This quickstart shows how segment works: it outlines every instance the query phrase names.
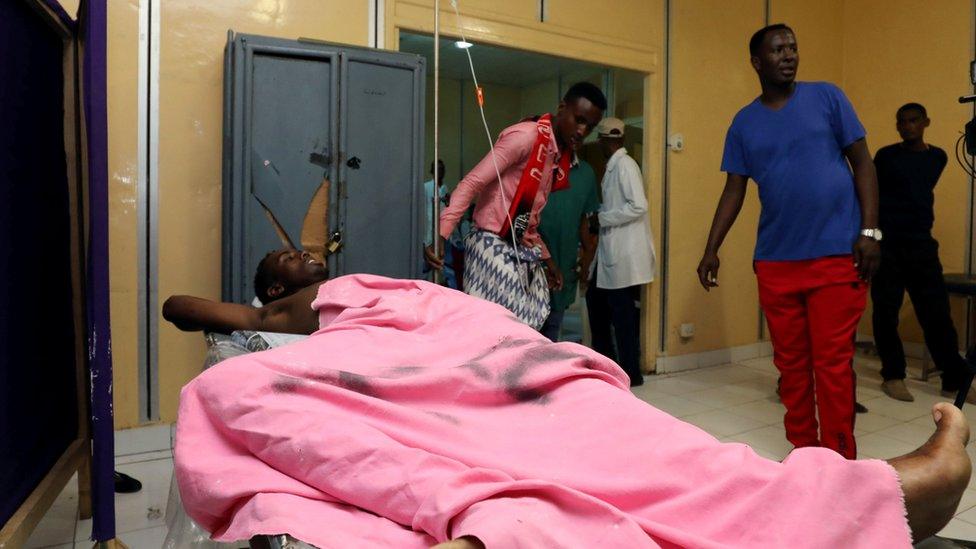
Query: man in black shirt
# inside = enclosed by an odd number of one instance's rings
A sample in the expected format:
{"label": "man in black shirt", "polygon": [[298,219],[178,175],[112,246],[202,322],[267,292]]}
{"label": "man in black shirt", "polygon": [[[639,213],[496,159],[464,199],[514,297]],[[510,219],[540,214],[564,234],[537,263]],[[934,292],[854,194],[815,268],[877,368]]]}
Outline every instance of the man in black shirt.
{"label": "man in black shirt", "polygon": [[[942,370],[942,393],[949,397],[958,391],[962,376],[967,366],[958,351],[958,338],[950,314],[948,298],[938,254],[938,243],[931,234],[934,218],[934,188],[947,162],[947,154],[941,149],[924,142],[924,132],[930,121],[923,105],[911,102],[898,109],[896,128],[903,141],[880,149],[875,157],[879,186],[879,224],[883,233],[881,267],[872,281],[873,323],[875,341],[882,363],[883,391],[893,399],[913,402],[913,397],[905,385],[906,365],[903,347],[897,330],[904,293],[907,289],[924,334],[924,339],[936,365]],[[966,401],[976,402],[976,395],[971,389]]]}

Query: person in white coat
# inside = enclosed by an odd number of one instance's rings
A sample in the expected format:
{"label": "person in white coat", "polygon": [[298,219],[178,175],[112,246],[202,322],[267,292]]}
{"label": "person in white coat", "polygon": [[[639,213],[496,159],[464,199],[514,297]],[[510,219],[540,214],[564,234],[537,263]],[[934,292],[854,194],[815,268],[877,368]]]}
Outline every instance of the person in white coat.
{"label": "person in white coat", "polygon": [[602,181],[602,204],[599,214],[599,239],[595,275],[587,290],[587,306],[594,350],[618,362],[629,375],[632,386],[642,385],[643,377],[640,367],[639,329],[640,321],[640,287],[654,280],[655,266],[655,253],[648,220],[648,205],[643,186],[643,179],[638,164],[630,157],[623,145],[625,124],[617,118],[604,118],[597,128],[601,150],[608,159],[606,171]]}

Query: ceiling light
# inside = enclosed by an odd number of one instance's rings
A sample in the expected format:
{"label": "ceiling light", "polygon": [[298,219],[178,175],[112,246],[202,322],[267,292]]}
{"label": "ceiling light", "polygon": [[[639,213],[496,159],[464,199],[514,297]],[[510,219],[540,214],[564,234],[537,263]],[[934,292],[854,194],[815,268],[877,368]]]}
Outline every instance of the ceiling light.
{"label": "ceiling light", "polygon": [[456,48],[462,49],[466,49],[472,47],[473,45],[472,43],[465,41],[456,41],[454,44]]}

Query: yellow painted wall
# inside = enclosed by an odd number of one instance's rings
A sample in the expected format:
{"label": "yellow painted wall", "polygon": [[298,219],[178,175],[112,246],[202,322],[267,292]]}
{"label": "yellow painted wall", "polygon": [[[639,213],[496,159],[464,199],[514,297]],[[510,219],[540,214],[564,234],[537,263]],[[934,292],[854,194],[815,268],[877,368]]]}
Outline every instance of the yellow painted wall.
{"label": "yellow painted wall", "polygon": [[[759,93],[758,81],[747,63],[747,39],[763,22],[762,2],[725,2],[693,1],[672,2],[671,102],[670,109],[672,132],[684,133],[686,150],[670,154],[671,222],[668,319],[668,355],[716,349],[755,341],[757,328],[755,280],[750,268],[758,203],[752,183],[744,210],[721,252],[722,266],[719,291],[704,297],[693,275],[707,232],[707,226],[725,178],[717,172],[724,132],[735,111]],[[970,0],[947,0],[934,6],[877,0],[771,0],[769,21],[789,23],[797,33],[801,56],[799,79],[834,81],[846,91],[866,127],[871,150],[898,140],[894,127],[894,111],[905,102],[918,101],[928,106],[934,123],[927,136],[950,153],[957,133],[972,113],[954,100],[972,88],[968,81],[972,10]],[[965,251],[968,208],[968,181],[952,160],[936,192],[936,236],[942,244],[942,259],[947,271],[962,271]],[[902,312],[905,341],[922,341],[910,304]],[[684,342],[675,334],[681,322],[695,322],[698,331],[693,339]],[[953,304],[961,334],[962,302]],[[870,307],[860,328],[870,334]]]}
{"label": "yellow painted wall", "polygon": [[[735,112],[758,93],[758,82],[748,63],[746,40],[764,22],[764,2],[752,0],[731,4],[714,0],[685,0],[673,3],[671,131],[685,134],[686,149],[670,155],[671,223],[667,353],[674,355],[752,343],[758,338],[758,309],[751,260],[758,206],[752,187],[745,208],[722,250],[721,289],[708,295],[698,287],[694,273],[724,176],[718,171],[725,130]],[[285,37],[307,36],[356,44],[366,42],[366,4],[351,2],[220,2],[203,5],[186,0],[163,3],[160,81],[160,297],[183,292],[213,297],[219,296],[221,68],[226,29]],[[967,90],[966,65],[969,58],[969,1],[946,0],[946,10],[931,10],[905,3],[894,9],[879,0],[833,0],[817,3],[794,0],[772,0],[770,18],[794,26],[801,44],[801,79],[836,81],[848,92],[867,128],[872,149],[896,139],[892,126],[893,109],[909,99],[927,103],[933,115],[932,141],[948,149],[953,135],[969,115],[953,99]],[[466,29],[486,42],[647,71],[643,101],[645,116],[645,174],[654,232],[660,237],[663,96],[662,79],[663,2],[627,2],[604,8],[601,17],[587,17],[588,3],[561,0],[550,5],[549,23],[539,23],[530,3],[465,2]],[[137,423],[135,324],[135,161],[135,99],[137,1],[110,3],[110,155],[112,215],[112,288],[116,367],[116,408],[120,427]],[[163,323],[159,342],[163,419],[173,419],[178,388],[197,372],[204,345],[198,336],[181,334]],[[962,269],[967,193],[963,176],[950,166],[937,193],[937,237],[943,242],[943,260],[949,270]],[[429,32],[430,2],[387,0],[387,43],[394,47],[400,29]],[[489,105],[519,104],[519,115],[550,93],[546,90],[489,90]],[[645,297],[645,361],[652,362],[657,343],[658,289],[653,285]],[[698,334],[686,343],[677,338],[676,328],[682,322],[695,322]],[[457,150],[457,167],[449,165],[448,180],[456,180],[470,165]],[[463,106],[448,99],[442,106],[442,129],[450,127],[449,115]],[[465,148],[484,139],[479,130],[464,135]],[[450,12],[445,12],[445,33],[451,33]],[[910,40],[929,40],[917,51]],[[510,110],[490,116],[511,118]],[[918,29],[940,28],[938,35]],[[621,22],[603,29],[602,21]],[[915,66],[917,75],[903,70]],[[500,118],[493,131],[503,128]]]}
{"label": "yellow painted wall", "polygon": [[[169,0],[161,3],[159,89],[159,305],[170,294],[183,293],[218,299],[220,295],[222,82],[223,52],[227,30],[288,38],[308,37],[365,46],[367,39],[367,3],[338,0],[221,0],[213,1]],[[116,425],[120,428],[138,425],[136,264],[136,191],[138,0],[109,2],[109,137],[111,282]],[[205,348],[200,334],[184,334],[160,319],[159,364],[161,420],[175,421],[179,389],[200,371]]]}
{"label": "yellow painted wall", "polygon": [[[971,108],[957,104],[956,97],[971,92],[968,63],[972,56],[971,36],[972,4],[971,0],[942,0],[932,3],[916,3],[903,0],[847,0],[844,4],[844,88],[854,104],[867,131],[869,147],[873,154],[880,147],[900,140],[895,130],[895,112],[900,105],[913,101],[926,105],[932,124],[925,134],[927,141],[946,150],[950,160],[936,189],[934,236],[940,241],[940,256],[946,272],[960,272],[964,269],[969,194],[968,179],[955,161],[953,146],[963,126],[972,116]],[[901,313],[903,339],[920,343],[922,337],[911,306],[906,304]],[[964,302],[960,300],[952,303],[957,319],[957,330],[964,335]],[[871,333],[869,308],[861,325],[862,332]]]}
{"label": "yellow painted wall", "polygon": [[[538,17],[539,9],[538,2],[522,0],[460,0],[459,5],[463,15],[475,14],[494,19],[513,21],[521,21],[534,20]],[[441,2],[442,10],[449,12],[453,16],[450,0],[445,0]],[[420,0],[412,3],[433,8],[433,0]]]}
{"label": "yellow painted wall", "polygon": [[[759,207],[756,190],[751,183],[743,209],[720,251],[719,287],[707,293],[701,288],[695,272],[706,242],[709,226],[726,177],[719,171],[726,130],[736,112],[759,94],[759,84],[748,58],[748,37],[764,23],[764,1],[756,0],[731,3],[720,0],[683,0],[672,3],[670,65],[671,91],[669,132],[684,134],[684,151],[669,152],[670,220],[667,320],[667,355],[676,355],[754,343],[758,337],[758,297],[751,259],[754,246]],[[684,341],[677,334],[681,323],[695,323],[696,336]]]}
{"label": "yellow painted wall", "polygon": [[[223,53],[227,30],[295,39],[305,37],[364,46],[368,38],[368,7],[366,3],[339,0],[224,0],[201,2],[194,0],[168,0],[161,4],[160,100],[159,188],[160,248],[159,295],[162,301],[167,295],[183,293],[213,298],[220,298],[221,214],[221,161]],[[161,390],[161,414],[164,421],[175,420],[178,390],[199,372],[204,346],[200,334],[186,334],[161,321],[159,345],[159,379]]]}
{"label": "yellow painted wall", "polygon": [[610,37],[629,43],[660,49],[663,35],[663,5],[661,1],[638,0],[613,0],[613,2],[590,2],[578,0],[547,0],[546,22],[551,24],[578,31],[594,37]]}
{"label": "yellow painted wall", "polygon": [[[663,0],[617,0],[611,3],[589,5],[582,0],[549,0],[550,21],[543,22],[538,19],[538,3],[522,0],[474,0],[461,2],[462,16],[460,24],[447,0],[441,3],[441,31],[444,35],[458,37],[462,27],[466,37],[476,42],[555,55],[593,63],[650,72],[656,71],[660,63],[660,41],[663,34]],[[400,29],[433,34],[433,0],[385,0],[386,48],[397,49]],[[629,40],[614,30],[617,26],[628,29],[639,37]],[[600,22],[578,14],[599,12]],[[620,23],[604,24],[603,19]]]}
{"label": "yellow painted wall", "polygon": [[[744,210],[722,250],[721,288],[709,294],[700,289],[694,273],[725,176],[718,171],[725,132],[734,113],[759,93],[758,81],[748,62],[747,39],[765,21],[764,0],[683,0],[672,2],[671,131],[685,134],[685,151],[669,152],[671,197],[666,345],[669,356],[752,343],[758,339],[758,307],[751,261],[758,210],[755,188],[751,187]],[[187,0],[161,2],[159,190],[160,194],[159,297],[184,292],[217,299],[220,286],[220,183],[222,88],[222,55],[227,29],[286,38],[309,37],[364,46],[367,39],[367,2],[336,0],[222,0],[204,3]],[[893,130],[893,109],[910,99],[926,103],[933,118],[930,140],[950,151],[955,134],[970,114],[953,99],[968,90],[967,65],[970,56],[971,1],[939,0],[939,9],[902,0],[771,0],[770,19],[794,26],[801,45],[800,79],[835,81],[847,91],[867,128],[872,151],[898,138]],[[642,152],[652,226],[660,247],[662,205],[664,0],[623,0],[599,5],[576,0],[550,0],[547,22],[539,22],[536,3],[519,0],[465,0],[463,27],[472,40],[646,72],[643,97],[628,98],[627,112],[644,111],[645,141]],[[109,131],[111,283],[117,426],[126,427],[138,424],[136,325],[136,213],[138,0],[109,2]],[[179,388],[200,370],[203,341],[198,334],[183,334],[161,321],[159,347],[162,420],[174,420]],[[947,270],[961,270],[966,239],[967,181],[951,163],[937,191],[936,233]],[[432,0],[385,0],[386,46],[395,50],[400,29],[431,33]],[[458,161],[448,165],[448,181],[456,181],[470,165],[459,149],[485,139],[479,132],[460,139],[461,129],[449,119],[466,107],[449,99],[453,83],[444,83],[441,131],[456,132],[444,145],[445,156],[457,155]],[[657,281],[645,293],[643,345],[646,365],[654,364],[660,303]],[[516,104],[519,116],[541,104],[550,91],[542,86],[532,90],[487,90],[495,104]],[[459,28],[448,3],[443,1],[442,32],[456,36]],[[677,325],[694,321],[697,335],[686,343],[677,338]],[[493,114],[495,135],[514,116],[511,110]],[[917,341],[917,329],[907,322],[906,334]]]}
{"label": "yellow painted wall", "polygon": [[[221,207],[222,56],[227,30],[288,38],[308,37],[358,45],[367,44],[368,3],[339,0],[221,0],[203,3],[189,0],[170,0],[160,4],[159,130],[159,303],[170,294],[184,293],[217,299],[220,293]],[[137,164],[138,0],[121,0],[109,3],[109,91],[111,288],[114,346],[116,425],[120,428],[138,425],[137,272],[136,170]],[[661,37],[661,21],[642,21],[642,44],[630,45],[618,37],[601,38],[603,46],[592,46],[593,35],[578,30],[586,21],[577,21],[569,27],[551,25],[552,35],[540,35],[531,3],[514,0],[464,2],[465,11],[491,23],[481,34],[502,30],[494,43],[651,71],[657,66],[657,51],[648,45]],[[180,387],[199,372],[205,348],[199,334],[183,334],[161,319],[158,344],[161,420],[174,421]],[[398,22],[422,14],[422,23],[414,23],[413,29],[430,31],[430,2],[401,2],[386,0],[387,45],[395,50]],[[519,97],[503,90],[501,94],[519,106]],[[497,133],[503,126],[499,121],[492,130]]]}
{"label": "yellow painted wall", "polygon": [[126,0],[107,3],[107,84],[108,156],[110,308],[112,328],[113,382],[114,413],[117,427],[137,426],[139,416],[137,302],[137,210],[138,78],[138,0]]}
{"label": "yellow painted wall", "polygon": [[[662,66],[658,71],[650,72],[644,77],[643,90],[644,141],[641,156],[642,171],[645,179],[649,208],[649,220],[657,251],[662,249],[663,221],[663,172],[665,137],[665,80]],[[664,306],[661,297],[663,270],[659,259],[655,281],[643,289],[642,296],[641,327],[642,368],[646,371],[654,371],[656,358],[662,345],[660,334],[660,320]],[[664,20],[661,16],[660,23],[649,25],[648,32],[654,40],[651,45],[664,52]],[[652,13],[664,14],[664,2],[654,0]]]}
{"label": "yellow painted wall", "polygon": [[520,117],[525,117],[532,116],[547,112],[551,112],[554,107],[560,98],[560,93],[557,80],[549,80],[534,85],[523,88],[520,104]]}
{"label": "yellow painted wall", "polygon": [[68,14],[73,18],[77,18],[77,11],[80,4],[80,0],[59,0],[59,3]]}
{"label": "yellow painted wall", "polygon": [[801,63],[799,69],[800,80],[808,81],[828,81],[842,86],[843,72],[843,32],[845,22],[843,16],[844,0],[820,0],[813,2],[806,0],[773,0],[770,4],[769,19],[771,23],[786,23],[793,28],[798,39]]}

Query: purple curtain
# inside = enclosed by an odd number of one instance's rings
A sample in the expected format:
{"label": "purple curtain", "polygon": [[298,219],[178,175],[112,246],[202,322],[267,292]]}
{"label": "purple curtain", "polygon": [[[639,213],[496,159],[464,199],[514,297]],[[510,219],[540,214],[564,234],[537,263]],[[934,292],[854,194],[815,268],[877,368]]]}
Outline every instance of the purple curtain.
{"label": "purple curtain", "polygon": [[79,10],[80,40],[83,46],[83,104],[88,156],[89,227],[87,289],[88,354],[91,384],[91,422],[93,442],[92,460],[93,538],[97,543],[115,538],[114,477],[114,428],[112,392],[112,369],[109,294],[108,208],[107,175],[106,38],[106,0],[82,0]]}

